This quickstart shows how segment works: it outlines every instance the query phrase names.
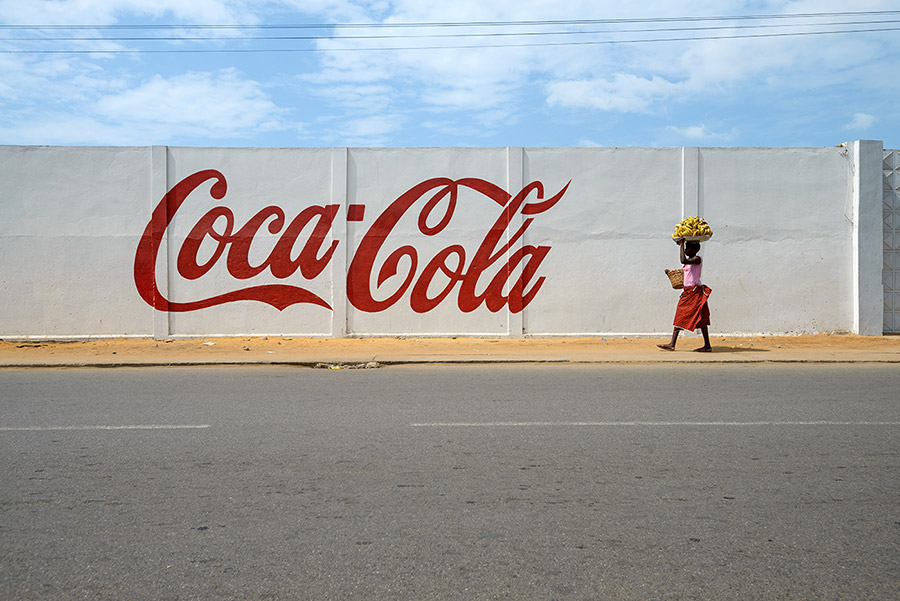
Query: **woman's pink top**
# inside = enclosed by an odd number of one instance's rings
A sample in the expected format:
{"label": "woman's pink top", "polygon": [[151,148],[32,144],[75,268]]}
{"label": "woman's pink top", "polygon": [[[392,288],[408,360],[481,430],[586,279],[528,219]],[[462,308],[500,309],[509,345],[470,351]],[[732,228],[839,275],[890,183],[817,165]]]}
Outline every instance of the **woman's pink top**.
{"label": "woman's pink top", "polygon": [[701,257],[701,263],[695,264],[687,264],[683,265],[684,279],[684,287],[701,285],[700,275],[701,277],[702,261]]}

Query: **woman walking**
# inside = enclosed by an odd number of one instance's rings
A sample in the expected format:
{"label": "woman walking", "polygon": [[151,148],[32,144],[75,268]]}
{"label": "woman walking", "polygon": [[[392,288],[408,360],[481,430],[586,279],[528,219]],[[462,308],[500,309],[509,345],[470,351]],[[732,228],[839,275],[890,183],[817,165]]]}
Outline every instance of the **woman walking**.
{"label": "woman walking", "polygon": [[702,347],[695,349],[696,352],[712,352],[708,331],[710,321],[710,313],[708,305],[708,298],[712,290],[701,283],[702,257],[697,255],[701,248],[699,242],[686,242],[682,236],[676,240],[680,247],[680,256],[684,274],[684,287],[676,309],[672,339],[668,344],[659,344],[658,347],[665,350],[674,351],[679,332],[683,330],[693,331],[699,328],[703,334],[704,343]]}

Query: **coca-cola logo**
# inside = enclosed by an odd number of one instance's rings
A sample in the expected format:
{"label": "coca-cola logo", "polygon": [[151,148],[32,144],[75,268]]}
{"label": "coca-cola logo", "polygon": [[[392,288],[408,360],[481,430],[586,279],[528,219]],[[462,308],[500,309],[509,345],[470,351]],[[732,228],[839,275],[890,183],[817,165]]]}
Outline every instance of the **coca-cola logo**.
{"label": "coca-cola logo", "polygon": [[[430,311],[446,300],[458,286],[456,299],[459,310],[470,313],[484,304],[489,311],[497,312],[508,306],[510,312],[521,312],[534,298],[546,280],[537,273],[551,246],[520,244],[535,216],[547,211],[559,202],[570,184],[545,200],[542,182],[532,181],[514,196],[489,181],[473,178],[432,178],[415,185],[392,202],[369,226],[354,252],[347,270],[347,299],[359,311],[377,312],[386,310],[408,295],[410,309],[420,314]],[[229,275],[240,282],[268,272],[276,279],[314,281],[330,263],[340,243],[327,238],[342,210],[338,204],[310,205],[291,218],[278,206],[266,206],[240,226],[229,206],[216,205],[199,218],[185,237],[176,255],[176,274],[188,281],[200,279],[222,260]],[[157,285],[156,267],[164,238],[176,214],[196,189],[211,181],[209,197],[222,202],[228,190],[224,174],[210,169],[191,174],[172,187],[156,206],[138,244],[134,264],[134,281],[142,300],[161,311],[187,312],[241,300],[262,301],[280,310],[304,302],[332,309],[322,297],[295,283],[271,283],[241,287],[193,301],[177,302],[167,299]],[[461,189],[471,190],[499,206],[499,214],[470,258],[461,244],[452,244],[425,258],[413,244],[396,245],[392,236],[400,219],[420,203],[416,229],[424,236],[436,236],[446,229],[456,213]],[[251,246],[262,228],[278,238],[265,260],[251,265]],[[349,221],[363,222],[366,205],[350,204],[344,217]],[[214,248],[210,256],[201,261],[201,245]],[[520,214],[521,224],[506,237],[513,221]]]}

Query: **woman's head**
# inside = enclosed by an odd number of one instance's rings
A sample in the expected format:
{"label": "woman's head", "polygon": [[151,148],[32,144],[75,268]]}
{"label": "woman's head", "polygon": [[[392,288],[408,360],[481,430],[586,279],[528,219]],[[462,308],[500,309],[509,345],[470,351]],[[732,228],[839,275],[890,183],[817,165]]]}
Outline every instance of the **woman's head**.
{"label": "woman's head", "polygon": [[699,242],[691,241],[685,243],[685,254],[689,256],[693,256],[697,254],[700,250],[701,246]]}

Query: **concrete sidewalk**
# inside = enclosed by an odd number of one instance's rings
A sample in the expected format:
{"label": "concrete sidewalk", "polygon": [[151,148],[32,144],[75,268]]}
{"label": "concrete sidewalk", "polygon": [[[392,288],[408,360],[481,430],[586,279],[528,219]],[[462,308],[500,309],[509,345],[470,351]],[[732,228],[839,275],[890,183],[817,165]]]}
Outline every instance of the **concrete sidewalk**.
{"label": "concrete sidewalk", "polygon": [[495,338],[374,338],[352,339],[269,337],[253,338],[217,338],[159,341],[147,339],[108,339],[67,342],[55,341],[0,341],[0,367],[83,367],[228,365],[291,365],[333,367],[359,367],[371,363],[380,365],[454,363],[531,363],[535,362],[617,364],[741,363],[900,363],[900,336],[868,337],[849,335],[823,334],[789,337],[712,337],[713,353],[691,352],[703,342],[695,335],[681,336],[675,352],[658,349],[656,345],[669,339],[622,337],[538,338],[517,339]]}

